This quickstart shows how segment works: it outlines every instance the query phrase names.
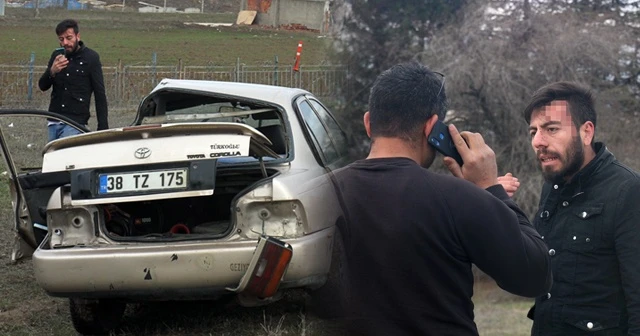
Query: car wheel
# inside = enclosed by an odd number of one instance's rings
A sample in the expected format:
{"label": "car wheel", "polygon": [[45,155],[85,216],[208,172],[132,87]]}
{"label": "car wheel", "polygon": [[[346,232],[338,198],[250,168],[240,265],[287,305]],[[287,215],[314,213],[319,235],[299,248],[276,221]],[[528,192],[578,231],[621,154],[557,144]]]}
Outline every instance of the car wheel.
{"label": "car wheel", "polygon": [[326,283],[320,288],[312,292],[309,304],[308,306],[312,312],[322,318],[337,318],[345,316],[349,298],[347,265],[343,237],[336,225],[334,236],[331,264]]}
{"label": "car wheel", "polygon": [[127,303],[108,299],[90,300],[75,298],[69,298],[71,318],[76,331],[83,335],[99,335],[106,334],[120,324]]}

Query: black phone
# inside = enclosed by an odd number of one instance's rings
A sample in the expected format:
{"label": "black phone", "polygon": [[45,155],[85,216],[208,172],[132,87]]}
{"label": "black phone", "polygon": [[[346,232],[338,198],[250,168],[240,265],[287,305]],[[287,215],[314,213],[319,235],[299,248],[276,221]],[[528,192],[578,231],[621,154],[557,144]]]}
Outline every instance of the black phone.
{"label": "black phone", "polygon": [[65,55],[65,48],[63,47],[58,47],[60,48],[56,48],[55,51],[56,55],[60,54],[61,55]]}
{"label": "black phone", "polygon": [[454,159],[462,166],[463,162],[461,157],[454,144],[447,125],[441,121],[437,120],[428,137],[428,143],[436,149],[437,151],[446,156],[452,157]]}

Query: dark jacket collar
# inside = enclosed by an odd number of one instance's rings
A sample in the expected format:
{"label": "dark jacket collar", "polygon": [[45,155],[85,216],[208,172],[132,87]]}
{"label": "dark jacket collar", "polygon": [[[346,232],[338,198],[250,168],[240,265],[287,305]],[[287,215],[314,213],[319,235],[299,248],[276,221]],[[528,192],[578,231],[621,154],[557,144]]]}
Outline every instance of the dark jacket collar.
{"label": "dark jacket collar", "polygon": [[594,145],[596,153],[595,157],[583,168],[574,175],[571,180],[566,183],[556,183],[560,185],[564,184],[567,186],[577,186],[578,188],[577,192],[579,192],[583,183],[589,179],[596,174],[604,167],[615,160],[615,156],[607,149],[604,143],[600,142],[596,142]]}
{"label": "dark jacket collar", "polygon": [[79,46],[77,50],[69,54],[68,56],[75,56],[80,54],[85,48],[84,42],[79,40],[78,45]]}

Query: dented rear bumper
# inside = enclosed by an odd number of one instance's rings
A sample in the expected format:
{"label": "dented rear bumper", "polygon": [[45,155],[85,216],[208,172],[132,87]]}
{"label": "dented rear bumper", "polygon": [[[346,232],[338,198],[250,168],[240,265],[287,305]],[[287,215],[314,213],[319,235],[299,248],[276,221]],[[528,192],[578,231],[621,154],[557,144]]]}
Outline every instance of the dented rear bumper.
{"label": "dented rear bumper", "polygon": [[[256,241],[240,241],[149,243],[107,245],[96,247],[77,247],[61,249],[37,249],[33,255],[33,264],[37,282],[49,295],[63,297],[126,297],[156,299],[202,298],[206,296],[217,296],[224,292],[226,287],[236,287],[247,269],[257,243]],[[325,281],[330,264],[334,226],[299,238],[285,240],[295,251],[279,288],[300,287],[317,287]],[[46,239],[41,246],[48,246]]]}

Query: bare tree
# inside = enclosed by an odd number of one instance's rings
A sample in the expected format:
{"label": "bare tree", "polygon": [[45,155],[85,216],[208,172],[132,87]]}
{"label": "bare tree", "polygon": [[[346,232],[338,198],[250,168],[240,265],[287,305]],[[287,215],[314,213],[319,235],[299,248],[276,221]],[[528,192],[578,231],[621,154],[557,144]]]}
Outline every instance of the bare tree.
{"label": "bare tree", "polygon": [[[520,177],[522,184],[516,198],[530,215],[535,211],[541,181],[529,142],[527,129],[522,112],[532,92],[539,87],[547,83],[560,80],[576,81],[592,87],[600,99],[600,114],[605,116],[605,123],[611,123],[628,131],[637,133],[634,128],[617,121],[627,119],[638,107],[638,103],[633,104],[633,95],[628,88],[606,79],[618,73],[619,52],[621,45],[628,42],[628,37],[624,33],[625,28],[596,25],[594,21],[584,22],[585,17],[568,11],[562,14],[550,15],[537,14],[531,11],[528,16],[515,13],[490,21],[486,20],[486,6],[480,5],[468,9],[461,25],[449,27],[431,41],[430,48],[421,55],[424,63],[443,71],[447,77],[447,89],[451,110],[450,118],[461,128],[481,132],[496,152],[501,173],[511,172]],[[611,101],[611,91],[619,99],[625,98],[629,105],[626,109],[611,110],[611,106],[621,107],[618,101]],[[611,136],[614,145],[619,140]]]}
{"label": "bare tree", "polygon": [[448,22],[455,21],[455,15],[469,0],[347,0],[343,0],[334,5],[336,12],[345,13],[337,25],[342,28],[336,35],[336,57],[338,62],[349,67],[348,87],[343,90],[337,108],[347,112],[340,115],[352,134],[357,134],[360,140],[366,137],[362,128],[362,115],[367,107],[369,88],[379,73],[397,63],[414,59],[416,55],[424,49],[427,40]]}

